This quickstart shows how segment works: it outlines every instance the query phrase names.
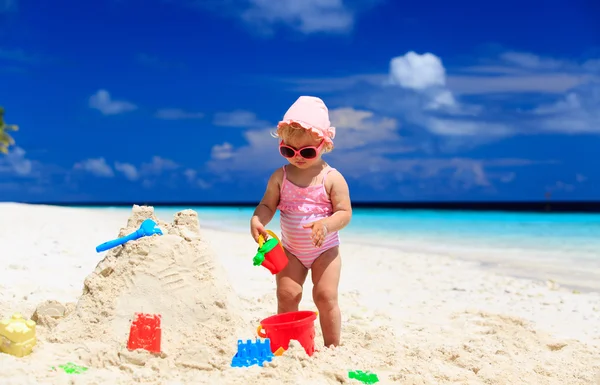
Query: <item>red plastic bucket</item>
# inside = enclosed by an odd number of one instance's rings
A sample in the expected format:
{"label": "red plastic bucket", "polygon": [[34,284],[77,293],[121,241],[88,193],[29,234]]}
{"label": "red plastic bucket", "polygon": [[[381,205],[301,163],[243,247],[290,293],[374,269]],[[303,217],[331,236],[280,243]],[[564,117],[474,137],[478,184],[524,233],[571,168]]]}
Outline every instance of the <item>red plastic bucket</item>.
{"label": "red plastic bucket", "polygon": [[312,356],[314,352],[314,347],[315,329],[314,322],[318,314],[313,311],[298,311],[279,314],[266,318],[261,321],[257,331],[258,336],[262,338],[269,338],[271,350],[274,354],[279,348],[288,349],[290,340],[297,340],[303,347],[308,355]]}

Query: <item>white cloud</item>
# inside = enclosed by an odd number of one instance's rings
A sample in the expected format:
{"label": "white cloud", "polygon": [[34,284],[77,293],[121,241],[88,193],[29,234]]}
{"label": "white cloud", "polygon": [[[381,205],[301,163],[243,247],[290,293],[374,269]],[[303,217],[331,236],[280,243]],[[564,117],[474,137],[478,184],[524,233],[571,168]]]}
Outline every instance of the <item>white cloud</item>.
{"label": "white cloud", "polygon": [[[393,185],[400,181],[442,179],[444,178],[472,186],[489,186],[490,182],[485,171],[486,166],[493,167],[499,167],[493,163],[498,161],[491,160],[488,165],[486,160],[463,158],[429,158],[417,157],[394,159],[376,155],[365,151],[360,151],[343,156],[350,158],[344,162],[347,177],[360,180],[371,174],[386,175],[388,180],[384,183]],[[336,160],[342,162],[342,156]]]}
{"label": "white cloud", "polygon": [[203,179],[197,177],[198,172],[195,170],[191,169],[187,169],[184,171],[184,175],[189,183],[202,189],[209,189],[212,185]]}
{"label": "white cloud", "polygon": [[373,112],[364,110],[358,110],[348,107],[331,109],[330,114],[331,125],[336,127],[337,132],[335,140],[335,145],[336,149],[350,149],[364,146],[374,142],[395,141],[401,139],[397,132],[399,124],[396,119],[387,117],[377,117]]}
{"label": "white cloud", "polygon": [[102,156],[98,158],[92,158],[84,160],[75,164],[73,167],[76,170],[82,170],[90,173],[95,176],[102,177],[110,178],[114,177],[114,171]]}
{"label": "white cloud", "polygon": [[211,154],[211,159],[207,164],[207,169],[221,176],[226,176],[228,171],[243,171],[249,174],[261,174],[272,167],[280,157],[277,147],[277,140],[271,136],[272,128],[264,129],[251,129],[244,132],[243,135],[247,143],[245,146],[236,147],[227,142],[213,146]]}
{"label": "white cloud", "polygon": [[568,93],[564,99],[550,105],[542,105],[534,109],[533,112],[537,114],[562,113],[567,112],[581,108],[581,102],[577,94],[573,93]]}
{"label": "white cloud", "polygon": [[473,185],[486,186],[490,184],[490,178],[506,181],[507,174],[496,171],[490,176],[485,170],[499,170],[509,167],[509,168],[528,166],[540,163],[553,163],[551,162],[537,162],[525,159],[506,158],[492,159],[478,159],[459,157],[427,157],[406,155],[400,158],[393,158],[373,153],[363,149],[359,151],[347,152],[336,157],[336,164],[343,164],[347,170],[345,174],[349,177],[357,179],[362,179],[369,174],[373,173],[388,176],[391,184],[405,180],[416,180],[437,179],[445,173],[447,178],[454,179],[470,179]]}
{"label": "white cloud", "polygon": [[582,64],[582,68],[587,71],[595,73],[600,73],[600,58],[596,59],[590,59],[586,61]]}
{"label": "white cloud", "polygon": [[172,160],[164,158],[155,155],[150,162],[142,163],[139,167],[127,162],[114,161],[114,169],[110,166],[104,157],[86,159],[73,165],[73,169],[87,172],[98,177],[115,177],[115,170],[121,173],[128,179],[133,181],[143,179],[150,183],[150,179],[156,178],[162,175],[166,172],[177,170],[180,166]]}
{"label": "white cloud", "polygon": [[213,146],[211,153],[211,159],[207,164],[207,169],[218,174],[223,178],[228,178],[227,171],[244,171],[248,174],[261,174],[265,171],[270,169],[272,164],[276,164],[280,157],[277,147],[277,140],[271,136],[272,128],[264,129],[249,129],[242,134],[248,144],[236,148],[228,142],[218,145]]}
{"label": "white cloud", "polygon": [[9,150],[8,154],[2,154],[0,157],[0,174],[5,173],[13,173],[19,176],[28,176],[32,174],[33,170],[33,162],[26,158],[26,154],[25,150],[17,146]]}
{"label": "white cloud", "polygon": [[234,151],[233,146],[229,143],[228,142],[224,142],[224,143],[219,145],[219,144],[213,146],[212,149],[211,154],[211,158],[219,160],[228,159],[234,156]]}
{"label": "white cloud", "polygon": [[301,1],[293,0],[280,0],[276,1],[268,0],[249,0],[251,6],[242,13],[243,20],[251,24],[270,28],[275,25],[280,24],[284,24],[303,33],[307,34],[319,32],[342,33],[348,32],[352,29],[354,21],[354,16],[351,10],[346,7],[342,0],[305,0]]}
{"label": "white cloud", "polygon": [[539,73],[523,74],[523,73],[508,75],[501,69],[499,71],[484,76],[479,74],[465,75],[452,75],[448,77],[447,82],[449,88],[453,90],[456,94],[465,95],[483,95],[509,93],[528,93],[535,92],[551,94],[559,94],[580,84],[587,82],[589,77],[585,75],[558,73]]}
{"label": "white cloud", "polygon": [[403,55],[391,59],[390,64],[390,82],[404,88],[420,90],[438,86],[443,87],[446,82],[446,74],[440,58],[430,53],[418,54],[412,51]]}
{"label": "white cloud", "polygon": [[187,178],[189,182],[190,182],[196,179],[197,173],[197,171],[192,169],[186,169],[184,172],[185,177]]}
{"label": "white cloud", "polygon": [[169,159],[163,158],[159,156],[154,156],[150,163],[143,163],[140,167],[140,175],[145,176],[157,176],[167,171],[171,171],[176,169],[180,167],[177,163]]}
{"label": "white cloud", "polygon": [[217,126],[229,127],[248,128],[254,128],[260,126],[266,126],[270,123],[261,120],[257,118],[256,114],[250,111],[242,110],[235,110],[230,112],[219,112],[214,115],[213,120],[213,124]]}
{"label": "white cloud", "polygon": [[553,103],[539,106],[532,111],[536,118],[535,123],[540,130],[551,132],[556,132],[572,134],[581,134],[600,133],[600,82],[576,88],[567,94],[561,99]]}
{"label": "white cloud", "polygon": [[338,92],[344,92],[351,88],[362,85],[379,86],[390,83],[389,74],[374,73],[372,74],[360,74],[336,77],[297,78],[293,77],[288,77],[276,79],[281,82],[293,86],[289,90],[300,93],[316,94]]}
{"label": "white cloud", "polygon": [[564,182],[559,180],[552,185],[546,186],[546,192],[552,194],[552,193],[561,192],[572,192],[575,190],[575,186],[573,184],[567,183]]}
{"label": "white cloud", "polygon": [[509,183],[515,180],[516,176],[516,173],[514,172],[509,172],[500,176],[500,181],[504,183]]}
{"label": "white cloud", "polygon": [[113,100],[110,95],[108,91],[104,89],[100,89],[93,95],[89,99],[89,107],[98,110],[105,115],[114,115],[132,111],[137,109],[136,105],[130,102],[122,100]]}
{"label": "white cloud", "polygon": [[139,177],[139,173],[137,169],[133,164],[127,163],[115,162],[114,166],[116,170],[120,172],[129,180],[134,181],[138,179]]}
{"label": "white cloud", "polygon": [[531,53],[523,52],[508,51],[501,54],[499,58],[508,63],[516,65],[523,68],[538,69],[553,70],[561,68],[566,66],[565,61],[558,60],[551,58],[545,58]]}
{"label": "white cloud", "polygon": [[252,32],[264,36],[272,36],[280,26],[306,35],[319,33],[338,34],[346,34],[352,32],[357,16],[385,0],[304,0],[300,1],[296,0],[206,0],[200,1],[188,0],[189,4],[238,18],[247,25]]}
{"label": "white cloud", "polygon": [[448,77],[448,85],[454,92],[462,94],[527,93],[536,92],[540,93],[557,94],[563,93],[575,87],[600,80],[600,72],[597,66],[600,59],[591,59],[581,62],[570,60],[539,56],[531,53],[510,51],[500,54],[498,58],[484,60],[490,64],[476,65],[457,70],[463,75],[458,73]]}
{"label": "white cloud", "polygon": [[512,133],[512,129],[507,125],[500,123],[490,123],[474,121],[431,118],[428,118],[426,124],[429,131],[437,135],[450,136],[506,136]]}
{"label": "white cloud", "polygon": [[204,114],[200,112],[188,112],[182,109],[176,108],[163,108],[165,109],[160,109],[156,112],[155,116],[160,119],[169,120],[174,120],[195,119],[200,119],[204,117]]}
{"label": "white cloud", "polygon": [[457,103],[452,92],[446,89],[442,89],[434,93],[431,97],[429,101],[425,106],[425,110],[437,110],[452,109],[456,107]]}

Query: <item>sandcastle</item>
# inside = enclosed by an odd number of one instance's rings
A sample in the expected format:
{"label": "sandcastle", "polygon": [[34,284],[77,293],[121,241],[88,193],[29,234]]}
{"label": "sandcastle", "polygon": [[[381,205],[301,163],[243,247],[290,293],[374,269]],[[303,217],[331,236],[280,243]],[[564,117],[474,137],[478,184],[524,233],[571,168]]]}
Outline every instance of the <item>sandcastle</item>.
{"label": "sandcastle", "polygon": [[[239,301],[230,285],[222,268],[216,261],[213,252],[201,238],[197,213],[191,209],[178,212],[171,224],[163,222],[155,217],[153,208],[135,205],[126,227],[121,229],[119,236],[132,232],[146,219],[151,218],[162,228],[164,235],[145,237],[110,250],[105,257],[85,279],[83,291],[74,310],[58,323],[49,336],[50,342],[79,344],[84,341],[104,345],[102,349],[107,355],[123,357],[131,356],[126,347],[131,322],[137,312],[161,314],[163,331],[160,359],[166,359],[169,364],[197,367],[207,370],[227,367],[235,350],[235,344],[240,334],[248,334],[252,326],[242,320]],[[89,365],[94,366],[93,359],[82,357]],[[145,359],[159,359],[148,354]]]}

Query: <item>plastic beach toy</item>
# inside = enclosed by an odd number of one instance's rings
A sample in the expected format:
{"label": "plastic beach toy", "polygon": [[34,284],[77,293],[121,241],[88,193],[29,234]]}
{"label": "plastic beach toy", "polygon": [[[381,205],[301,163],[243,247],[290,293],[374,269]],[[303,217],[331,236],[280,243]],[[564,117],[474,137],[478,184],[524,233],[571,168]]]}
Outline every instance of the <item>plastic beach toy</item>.
{"label": "plastic beach toy", "polygon": [[162,231],[153,220],[147,219],[142,222],[139,229],[132,233],[120,238],[114,240],[108,241],[96,247],[96,252],[102,252],[123,244],[129,241],[138,239],[145,236],[150,236],[156,234],[163,235]]}
{"label": "plastic beach toy", "polygon": [[355,379],[365,384],[374,384],[380,381],[377,375],[377,374],[366,371],[356,370],[358,371],[351,371],[348,373],[350,379]]}
{"label": "plastic beach toy", "polygon": [[162,336],[161,321],[161,315],[157,314],[139,313],[135,313],[135,318],[130,327],[130,333],[127,345],[128,350],[144,349],[152,353],[161,353],[161,340]]}
{"label": "plastic beach toy", "polygon": [[238,351],[232,359],[231,367],[246,367],[254,365],[263,366],[265,362],[271,362],[274,355],[270,349],[270,343],[268,339],[261,341],[257,338],[255,341],[247,340],[245,343],[239,339],[237,345]]}
{"label": "plastic beach toy", "polygon": [[37,342],[36,335],[36,323],[32,320],[25,319],[20,313],[15,313],[8,319],[0,320],[0,352],[3,353],[10,354],[16,357],[24,357],[31,353]]}
{"label": "plastic beach toy", "polygon": [[269,230],[266,232],[273,237],[265,241],[264,237],[260,234],[259,239],[259,245],[257,253],[253,259],[253,265],[257,266],[261,265],[268,269],[273,275],[281,271],[288,263],[288,259],[276,234]]}
{"label": "plastic beach toy", "polygon": [[[68,364],[59,365],[59,368],[63,369],[65,373],[70,374],[81,374],[87,371],[89,369],[86,367],[80,366],[75,364],[71,362],[66,363]],[[51,370],[56,370],[56,368],[52,366]]]}
{"label": "plastic beach toy", "polygon": [[313,311],[297,311],[274,315],[260,321],[260,325],[257,328],[257,335],[262,338],[269,339],[272,352],[281,354],[279,349],[287,350],[291,339],[295,340],[299,342],[309,356],[313,356],[315,348],[314,344],[315,334],[315,327],[314,323],[317,317],[317,313]]}

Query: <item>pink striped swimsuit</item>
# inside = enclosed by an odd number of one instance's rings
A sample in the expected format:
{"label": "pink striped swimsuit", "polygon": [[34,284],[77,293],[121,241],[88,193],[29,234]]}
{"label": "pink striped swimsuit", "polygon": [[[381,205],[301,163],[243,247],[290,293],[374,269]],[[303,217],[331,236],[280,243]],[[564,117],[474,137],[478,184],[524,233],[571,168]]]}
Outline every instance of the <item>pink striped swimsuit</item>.
{"label": "pink striped swimsuit", "polygon": [[305,187],[299,187],[288,180],[286,176],[286,169],[284,165],[283,170],[283,179],[280,194],[280,201],[277,208],[280,210],[281,240],[283,247],[295,256],[306,268],[310,268],[313,262],[324,252],[340,244],[338,232],[328,233],[321,247],[315,247],[311,239],[312,228],[302,228],[304,224],[313,222],[322,218],[328,217],[333,214],[333,207],[325,188],[325,180],[328,173],[334,169],[330,167],[326,169],[322,184]]}

